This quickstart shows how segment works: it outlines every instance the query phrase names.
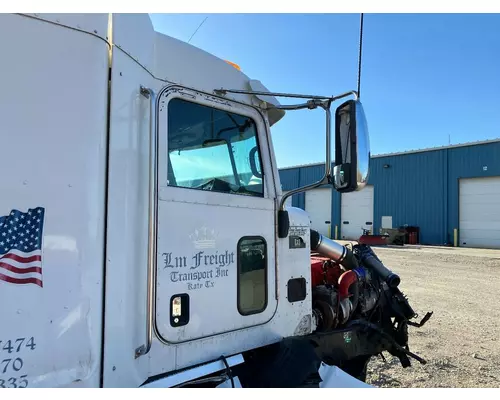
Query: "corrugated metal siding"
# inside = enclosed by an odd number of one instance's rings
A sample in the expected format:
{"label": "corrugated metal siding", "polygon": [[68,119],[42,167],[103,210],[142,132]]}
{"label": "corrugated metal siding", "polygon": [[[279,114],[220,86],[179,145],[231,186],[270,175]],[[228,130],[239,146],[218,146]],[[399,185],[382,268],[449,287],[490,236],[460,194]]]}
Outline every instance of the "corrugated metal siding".
{"label": "corrugated metal siding", "polygon": [[[453,229],[458,227],[458,179],[464,178],[500,176],[500,143],[491,143],[413,153],[393,155],[371,158],[369,184],[374,185],[374,226],[375,232],[379,231],[382,215],[393,216],[393,226],[397,227],[406,224],[420,227],[420,240],[422,244],[453,244]],[[324,175],[324,167],[320,165],[282,170],[280,172],[283,188],[287,190],[315,182]],[[332,236],[336,225],[340,229],[341,196],[334,189],[332,199]],[[305,194],[301,193],[293,197],[292,205],[305,209]],[[390,168],[383,168],[386,163]]]}
{"label": "corrugated metal siding", "polygon": [[[379,232],[382,216],[392,216],[394,228],[405,225],[416,226],[420,227],[420,240],[421,244],[444,243],[445,213],[444,199],[445,195],[444,152],[439,150],[430,152],[375,158],[371,159],[369,183],[374,185],[374,232]],[[383,167],[388,164],[388,168]]]}
{"label": "corrugated metal siding", "polygon": [[[314,166],[308,166],[301,168],[300,178],[299,185],[302,186],[308,185],[318,181],[324,176],[325,170],[324,165],[316,165]],[[298,199],[297,206],[305,210],[305,195],[306,197],[305,191],[297,195]]]}
{"label": "corrugated metal siding", "polygon": [[[300,186],[300,176],[301,168],[294,168],[292,169],[280,170],[279,172],[282,190],[287,191],[294,189]],[[292,196],[292,206],[296,207],[300,207],[301,201],[302,203],[301,196],[303,194],[297,194]]]}
{"label": "corrugated metal siding", "polygon": [[281,189],[285,191],[288,191],[298,187],[299,185],[300,169],[287,169],[283,170],[280,170],[279,172],[281,184]]}
{"label": "corrugated metal siding", "polygon": [[[310,184],[320,180],[323,176],[325,171],[324,165],[313,165],[311,166],[307,166],[296,168],[285,169],[279,171],[282,188],[282,190],[289,190]],[[300,209],[305,209],[305,193],[303,192],[292,196],[292,206],[302,208]]]}
{"label": "corrugated metal siding", "polygon": [[309,166],[301,168],[300,179],[300,185],[302,186],[310,184],[320,180],[324,176],[325,170],[324,165],[317,165],[315,166]]}
{"label": "corrugated metal siding", "polygon": [[[371,159],[370,183],[375,185],[374,203],[375,229],[379,229],[382,215],[392,215],[395,227],[405,224],[420,226],[421,235],[420,239],[422,244],[453,244],[453,229],[458,228],[459,209],[459,201],[458,182],[460,178],[500,176],[500,143],[491,143],[423,152],[376,158]],[[389,164],[392,168],[384,169],[383,164]]]}
{"label": "corrugated metal siding", "polygon": [[311,166],[307,166],[295,168],[291,168],[285,169],[279,171],[282,188],[284,190],[290,190],[296,188],[300,186],[308,185],[320,180],[323,176],[325,171],[324,169],[324,165],[313,165]]}

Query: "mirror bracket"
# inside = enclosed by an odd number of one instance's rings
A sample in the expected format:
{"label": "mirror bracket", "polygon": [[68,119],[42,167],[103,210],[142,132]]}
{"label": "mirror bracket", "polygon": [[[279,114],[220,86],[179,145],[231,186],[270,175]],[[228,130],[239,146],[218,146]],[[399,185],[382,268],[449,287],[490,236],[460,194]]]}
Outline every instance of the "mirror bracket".
{"label": "mirror bracket", "polygon": [[229,93],[250,95],[257,96],[266,96],[296,98],[307,99],[305,103],[290,105],[271,104],[262,100],[259,107],[263,109],[297,110],[304,109],[312,110],[319,107],[324,109],[326,114],[326,153],[325,172],[323,177],[315,183],[298,188],[292,190],[282,196],[278,209],[278,235],[281,239],[287,237],[289,229],[289,221],[288,212],[285,211],[285,201],[291,196],[298,193],[313,189],[325,184],[331,185],[334,184],[334,177],[331,173],[332,166],[331,157],[331,114],[330,107],[333,102],[352,95],[356,101],[359,94],[355,91],[346,92],[336,96],[322,96],[262,91],[233,89],[220,88],[213,91],[215,95],[223,97]]}
{"label": "mirror bracket", "polygon": [[330,106],[333,100],[329,99],[327,100],[318,101],[317,107],[320,107],[324,109],[326,114],[326,153],[325,172],[322,178],[318,181],[312,184],[297,188],[293,189],[282,196],[279,206],[280,211],[285,211],[285,203],[288,198],[289,197],[295,194],[307,191],[318,187],[325,184],[329,184],[330,180],[331,172],[331,115]]}

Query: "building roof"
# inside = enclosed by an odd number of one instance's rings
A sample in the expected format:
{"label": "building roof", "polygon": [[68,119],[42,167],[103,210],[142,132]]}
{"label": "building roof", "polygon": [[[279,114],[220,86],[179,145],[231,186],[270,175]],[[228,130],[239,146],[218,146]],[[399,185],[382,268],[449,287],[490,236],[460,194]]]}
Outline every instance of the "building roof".
{"label": "building roof", "polygon": [[456,144],[441,146],[429,148],[418,149],[414,149],[400,152],[388,153],[373,155],[370,157],[374,158],[391,156],[402,155],[425,152],[441,150],[452,148],[464,147],[494,143],[500,142],[500,138],[496,138],[498,139],[493,139],[480,141],[460,143]]}
{"label": "building roof", "polygon": [[[371,155],[371,158],[379,158],[383,157],[404,155],[418,153],[433,151],[442,150],[452,148],[466,147],[471,146],[487,144],[500,142],[500,138],[495,138],[497,139],[492,139],[480,141],[460,143],[456,144],[435,147],[419,149],[414,149],[405,151],[390,153],[386,153]],[[310,167],[324,165],[324,162],[317,162],[313,163],[309,163],[290,166],[279,168],[279,170],[283,170],[299,168]]]}

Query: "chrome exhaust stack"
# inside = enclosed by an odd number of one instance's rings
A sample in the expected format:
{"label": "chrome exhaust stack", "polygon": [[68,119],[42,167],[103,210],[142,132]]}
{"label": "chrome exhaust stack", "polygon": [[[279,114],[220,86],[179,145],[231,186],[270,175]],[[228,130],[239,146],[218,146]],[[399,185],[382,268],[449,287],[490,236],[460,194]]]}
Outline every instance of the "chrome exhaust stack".
{"label": "chrome exhaust stack", "polygon": [[343,265],[348,270],[354,269],[358,267],[358,263],[352,251],[339,243],[320,234],[311,228],[310,235],[311,250],[319,253],[324,256],[329,258]]}

